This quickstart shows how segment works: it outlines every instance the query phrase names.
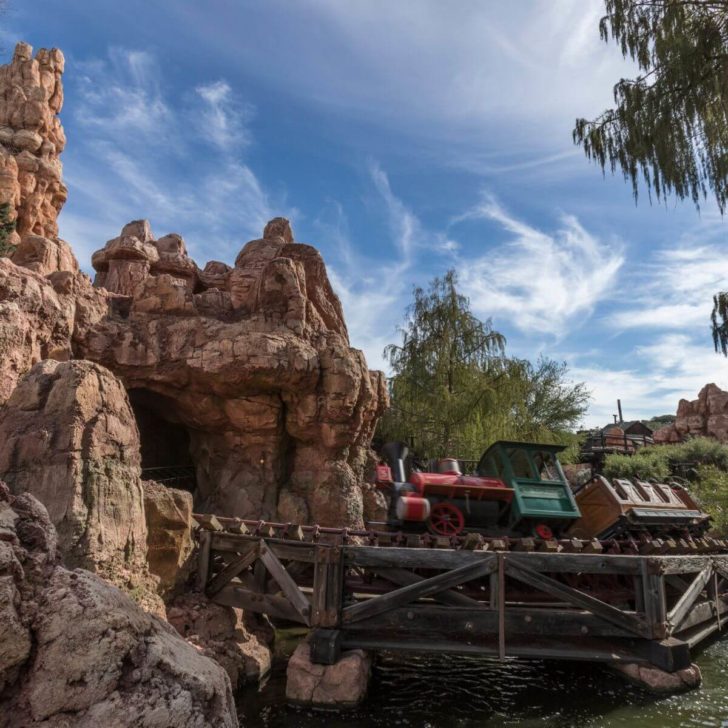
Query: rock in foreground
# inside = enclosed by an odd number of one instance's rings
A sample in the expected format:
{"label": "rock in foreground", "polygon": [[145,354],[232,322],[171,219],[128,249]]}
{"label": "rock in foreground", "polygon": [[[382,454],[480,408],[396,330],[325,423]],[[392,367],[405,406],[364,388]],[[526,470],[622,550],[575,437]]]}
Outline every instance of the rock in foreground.
{"label": "rock in foreground", "polygon": [[340,659],[333,665],[314,664],[311,660],[310,645],[303,641],[295,650],[289,661],[287,669],[286,697],[291,703],[329,708],[347,708],[356,706],[364,699],[368,686],[371,668],[371,658],[364,650],[351,650],[343,653]]}
{"label": "rock in foreground", "polygon": [[230,683],[224,670],[180,638],[171,626],[141,610],[129,597],[97,576],[79,569],[70,571],[60,565],[54,529],[44,507],[29,492],[13,498],[4,484],[0,484],[0,728],[25,728],[33,725],[120,728],[127,726],[203,728],[207,726],[236,727],[237,721]]}

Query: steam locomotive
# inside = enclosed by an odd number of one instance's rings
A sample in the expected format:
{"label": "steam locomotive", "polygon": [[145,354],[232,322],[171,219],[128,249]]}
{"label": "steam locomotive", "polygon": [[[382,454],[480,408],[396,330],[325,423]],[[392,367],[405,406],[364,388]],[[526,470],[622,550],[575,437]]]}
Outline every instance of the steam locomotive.
{"label": "steam locomotive", "polygon": [[387,443],[381,450],[381,461],[377,468],[377,485],[389,494],[387,525],[404,531],[421,531],[425,529],[438,536],[453,537],[468,531],[491,536],[558,538],[566,535],[581,538],[609,538],[644,532],[657,536],[703,536],[709,525],[709,519],[685,488],[675,483],[666,484],[621,479],[611,482],[602,476],[596,476],[579,490],[571,489],[557,456],[565,447],[557,445],[506,441],[499,441],[490,446],[481,457],[473,475],[463,474],[458,459],[446,458],[430,463],[425,469],[410,457],[407,446],[401,443]]}

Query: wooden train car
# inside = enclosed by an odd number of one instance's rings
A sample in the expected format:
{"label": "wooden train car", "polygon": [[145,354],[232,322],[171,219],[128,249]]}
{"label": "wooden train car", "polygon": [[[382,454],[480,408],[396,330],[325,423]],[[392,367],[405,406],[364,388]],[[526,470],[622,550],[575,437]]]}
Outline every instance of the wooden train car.
{"label": "wooden train car", "polygon": [[702,511],[686,489],[675,483],[670,484],[650,482],[643,480],[614,479],[611,483],[605,476],[597,475],[576,494],[576,500],[582,515],[570,528],[569,535],[579,538],[605,538],[616,537],[629,533],[647,532],[653,535],[685,535],[701,536],[709,527],[709,516]]}

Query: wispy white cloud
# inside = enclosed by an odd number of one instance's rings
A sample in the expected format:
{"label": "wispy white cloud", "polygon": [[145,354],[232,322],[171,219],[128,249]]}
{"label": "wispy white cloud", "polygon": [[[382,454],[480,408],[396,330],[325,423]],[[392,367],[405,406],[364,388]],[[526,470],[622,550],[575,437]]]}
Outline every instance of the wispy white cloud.
{"label": "wispy white cloud", "polygon": [[620,244],[605,244],[589,233],[574,216],[562,216],[560,228],[553,232],[544,232],[521,221],[508,212],[493,197],[486,197],[483,202],[455,220],[480,219],[496,222],[510,235],[510,239],[477,258],[459,262],[458,268],[462,285],[471,300],[472,307],[478,314],[505,318],[522,331],[562,336],[568,327],[573,328],[579,321],[589,317],[598,303],[610,295],[624,260]]}
{"label": "wispy white cloud", "polygon": [[159,72],[154,56],[148,51],[116,47],[109,49],[107,58],[78,63],[79,100],[74,111],[76,120],[83,126],[95,127],[109,134],[124,135],[132,133],[139,133],[158,136],[161,129],[170,127],[174,121],[172,112],[164,99],[158,82]]}
{"label": "wispy white cloud", "polygon": [[[640,265],[632,277],[629,304],[607,317],[610,324],[616,330],[644,329],[683,330],[690,327],[698,327],[707,332],[713,294],[724,289],[728,280],[728,245],[722,244],[697,246],[682,244],[673,248],[658,250],[649,261]],[[721,231],[725,232],[723,223],[719,223]]]}
{"label": "wispy white cloud", "polygon": [[331,247],[338,252],[338,260],[329,263],[328,269],[332,284],[342,302],[352,345],[363,350],[370,367],[387,371],[389,367],[383,356],[384,347],[398,338],[396,332],[406,306],[410,283],[417,274],[418,254],[440,244],[444,252],[458,244],[444,236],[427,230],[418,217],[392,189],[388,175],[376,161],[371,160],[366,166],[375,192],[378,208],[386,219],[394,255],[376,259],[357,249],[350,240],[348,221],[343,206],[337,202],[330,202],[327,218],[317,220],[317,227]]}
{"label": "wispy white cloud", "polygon": [[671,333],[662,335],[643,345],[635,347],[632,353],[631,363],[626,366],[608,366],[609,355],[601,356],[602,364],[576,365],[570,371],[575,380],[588,382],[593,398],[585,424],[592,426],[608,423],[616,408],[616,400],[621,398],[627,419],[675,412],[679,398],[695,398],[705,383],[714,382],[723,388],[728,388],[728,366],[725,359],[713,353],[706,342],[697,341],[686,334]]}
{"label": "wispy white cloud", "polygon": [[414,214],[392,192],[388,176],[377,162],[372,160],[368,165],[371,178],[384,203],[393,240],[405,261],[409,262],[414,248],[418,241],[423,238],[420,222]]}
{"label": "wispy white cloud", "polygon": [[252,115],[252,108],[249,104],[244,106],[234,97],[233,90],[225,80],[219,80],[212,83],[198,86],[195,90],[203,102],[204,108],[200,118],[203,134],[208,135],[211,141],[227,153],[233,153],[250,143],[250,136],[246,124]]}
{"label": "wispy white cloud", "polygon": [[[72,119],[84,131],[84,145],[71,147],[65,157],[66,176],[72,195],[59,220],[62,234],[73,244],[78,235],[80,264],[89,271],[89,253],[100,247],[131,219],[148,218],[159,235],[173,230],[185,236],[191,254],[202,264],[209,258],[231,261],[247,239],[259,236],[266,221],[276,214],[292,214],[283,196],[273,201],[242,154],[252,138],[248,126],[253,108],[240,101],[230,84],[222,79],[171,95],[168,84],[152,52],[117,47],[110,50],[106,58],[82,62]],[[199,155],[199,143],[209,144],[214,151]],[[91,241],[104,228],[106,233]]]}

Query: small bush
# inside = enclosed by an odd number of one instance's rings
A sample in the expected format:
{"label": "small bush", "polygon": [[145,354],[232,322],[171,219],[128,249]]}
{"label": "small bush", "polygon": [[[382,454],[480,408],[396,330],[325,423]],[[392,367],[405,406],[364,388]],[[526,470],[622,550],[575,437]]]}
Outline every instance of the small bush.
{"label": "small bush", "polygon": [[728,473],[713,465],[703,465],[699,467],[697,481],[691,486],[691,490],[700,502],[701,506],[712,518],[712,532],[723,537],[728,535]]}
{"label": "small bush", "polygon": [[679,444],[660,446],[667,451],[671,465],[688,462],[700,465],[713,465],[723,471],[728,472],[728,446],[710,438],[698,437]]}
{"label": "small bush", "polygon": [[665,479],[670,475],[670,463],[665,448],[657,447],[647,447],[630,456],[617,454],[608,455],[605,460],[604,475],[609,478],[632,478],[636,477],[644,479],[650,478]]}

